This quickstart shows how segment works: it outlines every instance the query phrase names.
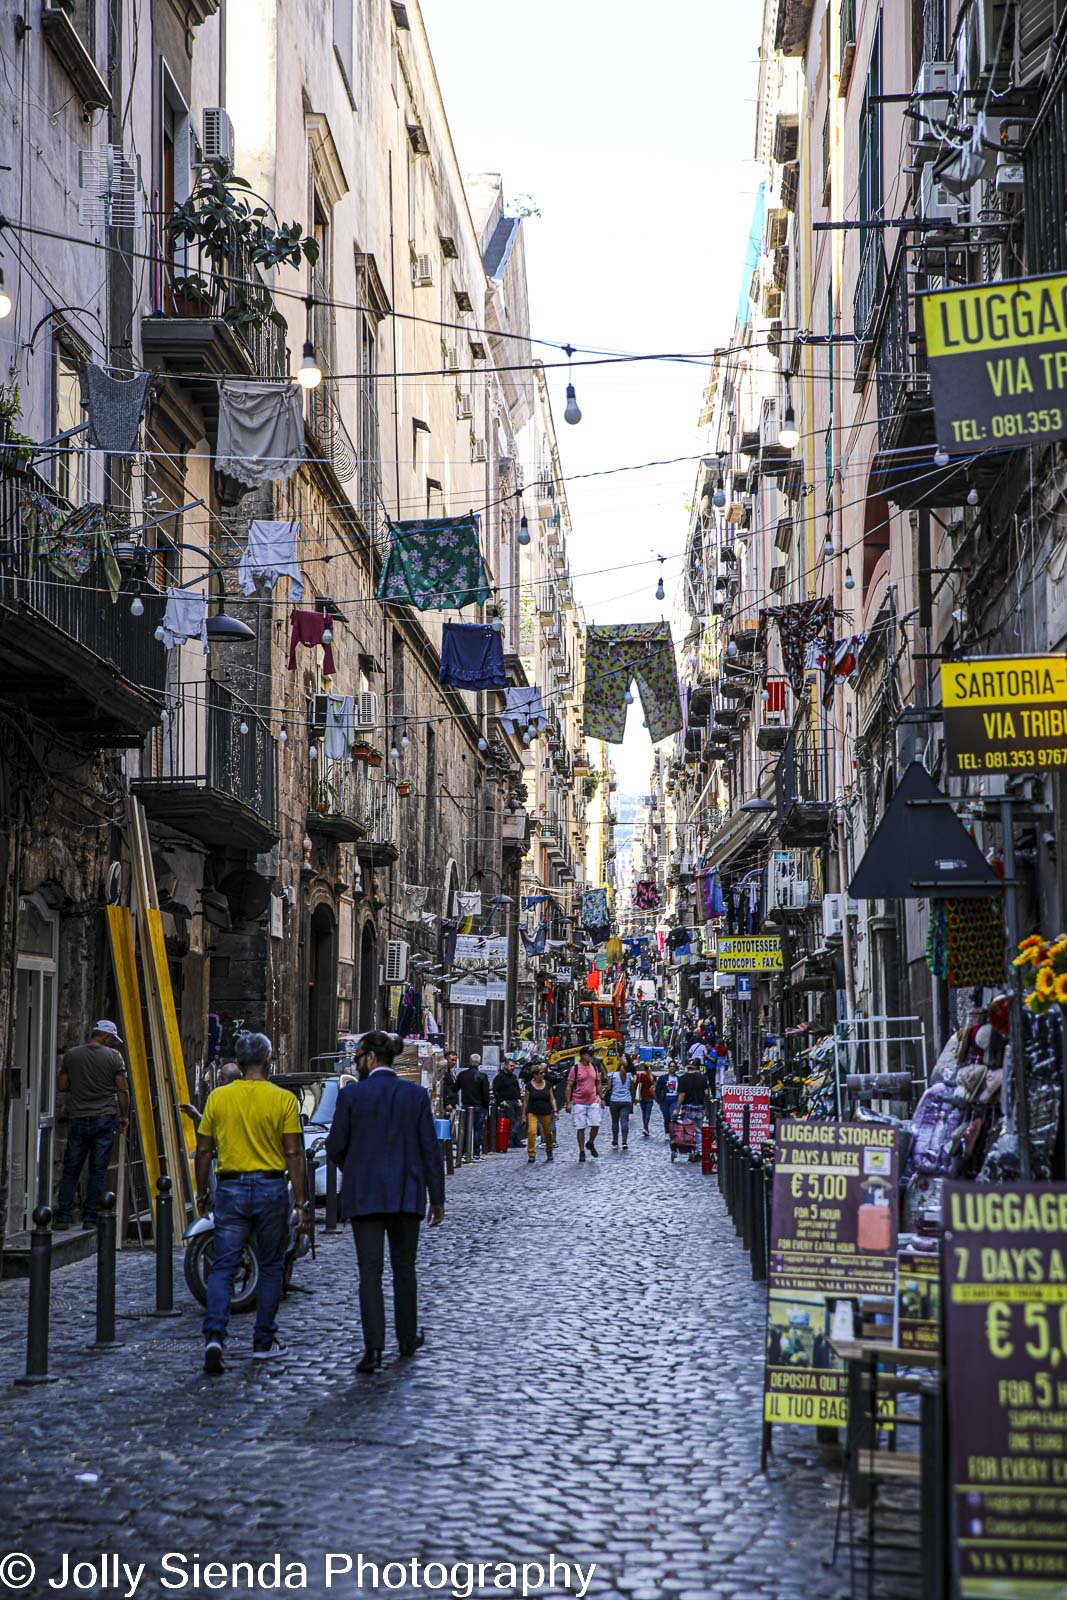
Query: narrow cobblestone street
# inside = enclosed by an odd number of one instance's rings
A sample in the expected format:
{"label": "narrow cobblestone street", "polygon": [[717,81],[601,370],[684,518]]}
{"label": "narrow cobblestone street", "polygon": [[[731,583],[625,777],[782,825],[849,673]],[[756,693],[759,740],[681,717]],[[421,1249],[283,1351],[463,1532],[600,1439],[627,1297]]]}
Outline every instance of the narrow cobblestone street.
{"label": "narrow cobblestone street", "polygon": [[[157,1324],[138,1315],[152,1305],[152,1259],[126,1255],[120,1266],[123,1350],[105,1357],[85,1351],[92,1334],[92,1263],[58,1273],[54,1284],[52,1368],[64,1381],[32,1393],[6,1386],[20,1369],[25,1287],[3,1286],[5,1438],[0,1517],[39,1566],[32,1594],[43,1594],[64,1550],[88,1561],[107,1551],[149,1566],[138,1595],[171,1594],[150,1577],[167,1550],[227,1561],[281,1555],[308,1563],[310,1592],[320,1592],[324,1551],[360,1552],[378,1559],[595,1561],[592,1596],[820,1599],[841,1595],[845,1574],[827,1571],[838,1479],[809,1434],[781,1435],[769,1476],[758,1474],[763,1303],[713,1182],[687,1164],[670,1165],[661,1131],[618,1154],[606,1146],[598,1163],[579,1167],[566,1118],[562,1148],[555,1166],[528,1167],[524,1151],[487,1159],[449,1181],[447,1222],[421,1248],[421,1297],[430,1346],[406,1364],[389,1351],[381,1377],[358,1379],[352,1371],[360,1346],[351,1237],[320,1238],[319,1257],[299,1274],[308,1289],[283,1307],[284,1357],[271,1364],[249,1361],[249,1319],[235,1320],[227,1375],[207,1380],[200,1371],[199,1318],[179,1281],[180,1318]],[[84,1471],[100,1474],[95,1487],[76,1482]],[[359,1593],[350,1578],[334,1586],[340,1593]]]}

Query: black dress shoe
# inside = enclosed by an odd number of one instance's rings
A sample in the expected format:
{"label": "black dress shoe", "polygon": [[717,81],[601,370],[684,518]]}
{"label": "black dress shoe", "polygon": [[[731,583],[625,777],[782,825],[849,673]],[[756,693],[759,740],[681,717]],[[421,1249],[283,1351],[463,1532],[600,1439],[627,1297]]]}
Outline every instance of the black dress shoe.
{"label": "black dress shoe", "polygon": [[367,1349],[356,1366],[356,1372],[362,1374],[370,1374],[380,1370],[382,1363],[382,1351]]}
{"label": "black dress shoe", "polygon": [[400,1355],[405,1358],[411,1357],[426,1344],[426,1336],[424,1331],[420,1329],[416,1336],[414,1343],[410,1344],[402,1344],[400,1347]]}

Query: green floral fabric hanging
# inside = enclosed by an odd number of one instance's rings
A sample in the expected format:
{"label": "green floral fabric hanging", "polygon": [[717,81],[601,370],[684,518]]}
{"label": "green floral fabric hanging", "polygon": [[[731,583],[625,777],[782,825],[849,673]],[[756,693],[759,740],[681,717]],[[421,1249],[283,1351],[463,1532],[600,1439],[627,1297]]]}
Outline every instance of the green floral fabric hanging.
{"label": "green floral fabric hanging", "polygon": [[23,527],[29,541],[29,577],[33,578],[38,561],[43,561],[54,574],[68,581],[81,582],[89,573],[95,558],[99,557],[113,604],[117,600],[123,578],[105,525],[106,507],[93,503],[71,508],[62,507],[37,490],[27,489],[22,500]]}
{"label": "green floral fabric hanging", "polygon": [[391,524],[392,541],[379,584],[377,599],[415,606],[419,611],[460,609],[485,603],[492,595],[479,545],[479,519],[473,514],[465,517],[403,521]]}

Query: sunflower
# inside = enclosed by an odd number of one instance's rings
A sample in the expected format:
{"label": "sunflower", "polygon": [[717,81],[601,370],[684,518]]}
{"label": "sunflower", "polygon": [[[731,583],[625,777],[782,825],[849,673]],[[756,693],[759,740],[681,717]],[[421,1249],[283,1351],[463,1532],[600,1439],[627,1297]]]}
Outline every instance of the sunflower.
{"label": "sunflower", "polygon": [[1041,935],[1033,934],[1020,941],[1018,947],[1021,952],[1033,946],[1042,944]]}
{"label": "sunflower", "polygon": [[1050,968],[1044,966],[1038,970],[1035,982],[1035,989],[1037,993],[1043,1000],[1048,1001],[1052,999],[1055,991],[1056,979]]}
{"label": "sunflower", "polygon": [[1067,1003],[1067,973],[1063,973],[1056,977],[1055,982],[1055,999],[1062,1005]]}
{"label": "sunflower", "polygon": [[1039,1013],[1046,1009],[1045,1003],[1037,992],[1033,991],[1027,996],[1025,1002],[1026,1007],[1032,1012]]}

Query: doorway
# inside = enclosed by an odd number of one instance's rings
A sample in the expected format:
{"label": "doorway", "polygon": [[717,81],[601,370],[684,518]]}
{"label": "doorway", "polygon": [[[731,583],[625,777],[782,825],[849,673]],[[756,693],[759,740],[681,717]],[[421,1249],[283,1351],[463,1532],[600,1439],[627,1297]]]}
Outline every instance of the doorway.
{"label": "doorway", "polygon": [[360,945],[359,971],[358,1014],[357,1031],[364,1032],[374,1028],[377,1022],[378,996],[378,976],[377,939],[373,924],[369,920],[363,923]]}
{"label": "doorway", "polygon": [[33,1210],[39,1205],[51,1205],[55,1118],[57,995],[58,917],[38,895],[20,898],[16,940],[15,1034],[12,1074],[8,1232],[23,1232],[31,1227]]}
{"label": "doorway", "polygon": [[314,1058],[335,1054],[337,1047],[337,980],[338,934],[336,917],[331,906],[322,903],[311,914],[309,927],[307,1069],[314,1070]]}

